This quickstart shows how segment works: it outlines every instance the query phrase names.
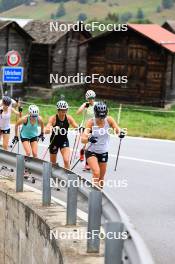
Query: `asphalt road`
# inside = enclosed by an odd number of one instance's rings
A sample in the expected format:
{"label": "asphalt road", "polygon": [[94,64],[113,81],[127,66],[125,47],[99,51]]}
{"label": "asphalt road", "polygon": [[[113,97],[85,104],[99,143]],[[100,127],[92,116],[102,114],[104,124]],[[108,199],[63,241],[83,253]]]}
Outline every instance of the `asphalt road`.
{"label": "asphalt road", "polygon": [[[106,185],[104,189],[108,192],[112,199],[118,203],[124,210],[146,243],[153,256],[156,264],[169,264],[175,263],[175,252],[174,248],[175,240],[175,170],[175,142],[165,140],[157,140],[137,138],[128,137],[122,140],[121,150],[117,170],[115,173],[114,170],[116,155],[118,149],[119,139],[115,137],[111,137],[110,146],[108,167],[106,177],[106,183],[113,179],[113,187]],[[45,141],[39,145],[39,158],[42,158],[47,148],[49,141],[49,137],[46,137]],[[80,162],[74,170],[85,177],[90,179],[91,173],[82,171],[83,164]],[[73,146],[74,139],[74,135],[70,133],[70,145]],[[63,164],[59,153],[58,161],[61,166]],[[49,160],[49,153],[47,153],[45,160]],[[21,145],[20,147],[20,153],[23,153]]]}

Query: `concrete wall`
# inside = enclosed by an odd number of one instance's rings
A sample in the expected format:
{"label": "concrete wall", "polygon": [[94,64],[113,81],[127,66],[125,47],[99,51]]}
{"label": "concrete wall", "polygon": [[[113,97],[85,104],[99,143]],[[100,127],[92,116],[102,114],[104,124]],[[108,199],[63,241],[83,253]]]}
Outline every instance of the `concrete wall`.
{"label": "concrete wall", "polygon": [[[10,193],[6,191],[1,188],[0,191],[0,264],[61,264],[63,263],[61,254],[56,241],[54,239],[50,240],[50,230],[48,226],[44,220],[30,208],[25,204],[21,201],[15,198],[15,194],[11,195]],[[23,198],[23,194],[16,194],[16,196],[21,196],[25,201],[27,200]]]}
{"label": "concrete wall", "polygon": [[42,195],[35,189],[25,186],[24,192],[18,193],[15,192],[15,179],[8,177],[2,178],[0,174],[0,264],[71,264],[91,264],[104,264],[104,243],[100,243],[100,253],[95,254],[95,253],[88,254],[86,250],[87,248],[87,241],[85,238],[81,239],[72,237],[68,239],[50,237],[50,233],[57,231],[59,235],[60,233],[69,234],[75,234],[79,231],[84,234],[87,230],[87,223],[79,217],[77,219],[77,226],[70,226],[66,225],[66,209],[61,205],[53,201],[49,207],[42,207]]}

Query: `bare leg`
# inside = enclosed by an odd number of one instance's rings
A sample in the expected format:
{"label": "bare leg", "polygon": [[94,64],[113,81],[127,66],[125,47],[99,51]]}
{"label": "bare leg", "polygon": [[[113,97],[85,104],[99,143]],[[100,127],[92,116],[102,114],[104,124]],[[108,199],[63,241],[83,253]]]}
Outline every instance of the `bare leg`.
{"label": "bare leg", "polygon": [[100,175],[99,184],[100,188],[103,188],[104,184],[104,178],[106,171],[107,167],[107,163],[99,163],[100,171]]}
{"label": "bare leg", "polygon": [[92,175],[92,180],[93,184],[95,184],[100,187],[99,185],[100,175],[100,169],[98,161],[96,157],[92,156],[93,157],[89,157],[87,160],[89,166],[92,171],[93,177]]}
{"label": "bare leg", "polygon": [[4,150],[8,150],[8,146],[10,135],[8,134],[3,134],[3,148]]}
{"label": "bare leg", "polygon": [[30,143],[32,151],[32,153],[33,157],[37,158],[38,154],[38,143],[39,142],[35,141]]}
{"label": "bare leg", "polygon": [[26,156],[30,156],[31,152],[31,147],[29,141],[26,141],[22,142],[26,155]]}
{"label": "bare leg", "polygon": [[64,147],[66,148],[62,148],[60,151],[62,155],[64,163],[64,168],[69,169],[70,169],[70,148],[68,147]]}
{"label": "bare leg", "polygon": [[50,162],[54,164],[56,164],[57,158],[57,154],[50,154]]}

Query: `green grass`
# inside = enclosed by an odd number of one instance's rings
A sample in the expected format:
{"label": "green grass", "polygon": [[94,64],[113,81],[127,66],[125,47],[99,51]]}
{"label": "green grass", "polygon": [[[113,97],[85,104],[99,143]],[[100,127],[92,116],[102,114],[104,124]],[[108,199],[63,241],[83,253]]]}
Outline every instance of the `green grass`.
{"label": "green grass", "polygon": [[[172,9],[168,10],[164,10],[160,13],[156,13],[156,9],[159,4],[160,6],[161,0],[133,0],[135,1],[127,0],[107,0],[106,2],[102,2],[99,0],[95,3],[93,0],[89,0],[87,4],[81,4],[76,1],[71,1],[64,4],[66,11],[66,15],[60,18],[60,20],[67,21],[77,21],[77,18],[80,13],[86,13],[88,20],[95,20],[95,18],[101,20],[105,18],[109,12],[116,13],[120,15],[124,13],[129,11],[135,15],[137,12],[138,8],[142,8],[145,14],[146,18],[156,23],[160,23],[164,22],[167,18],[170,19],[174,19],[175,5]],[[22,5],[8,11],[1,13],[0,16],[11,17],[25,18],[42,19],[50,19],[51,14],[56,12],[59,3],[50,3],[43,0],[38,0],[38,4],[35,6],[30,6]]]}
{"label": "green grass", "polygon": [[[121,114],[120,127],[124,127],[128,128],[128,134],[131,136],[138,136],[155,138],[175,140],[175,113],[168,112],[165,110],[157,108],[142,106],[134,106],[122,105],[122,110]],[[56,102],[59,100],[60,94],[64,94],[66,99],[70,105],[69,114],[73,116],[79,125],[83,119],[82,115],[75,115],[78,108],[84,101],[84,93],[80,90],[75,92],[71,92],[67,90],[60,90],[58,94],[58,92],[53,96],[52,100],[45,102],[40,99],[36,99],[31,102],[37,104],[45,104],[45,106],[40,106],[40,113],[44,120],[45,125],[47,123],[50,116],[56,114]],[[109,113],[116,121],[118,117],[118,109],[112,109],[114,108],[118,108],[119,104],[114,101],[107,101],[109,108]],[[27,113],[28,106],[24,104],[24,109],[23,114]],[[153,110],[160,110],[164,112],[156,112]],[[171,110],[175,111],[175,106],[173,106]],[[15,117],[13,117],[13,122],[15,121]],[[144,111],[145,109],[150,111]]]}

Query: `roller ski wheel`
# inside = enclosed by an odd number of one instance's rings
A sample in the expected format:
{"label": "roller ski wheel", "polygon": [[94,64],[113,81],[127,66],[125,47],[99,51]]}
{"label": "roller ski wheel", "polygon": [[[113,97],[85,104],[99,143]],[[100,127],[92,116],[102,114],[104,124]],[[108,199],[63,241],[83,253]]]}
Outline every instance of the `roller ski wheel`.
{"label": "roller ski wheel", "polygon": [[14,172],[14,169],[11,168],[6,166],[2,166],[0,169],[0,171],[4,170],[10,172]]}
{"label": "roller ski wheel", "polygon": [[31,176],[31,171],[29,169],[25,168],[24,174],[24,178],[25,180],[30,181],[34,184],[36,181],[35,177]]}
{"label": "roller ski wheel", "polygon": [[90,168],[88,164],[85,164],[84,169],[83,167],[83,171],[85,171],[90,172]]}

